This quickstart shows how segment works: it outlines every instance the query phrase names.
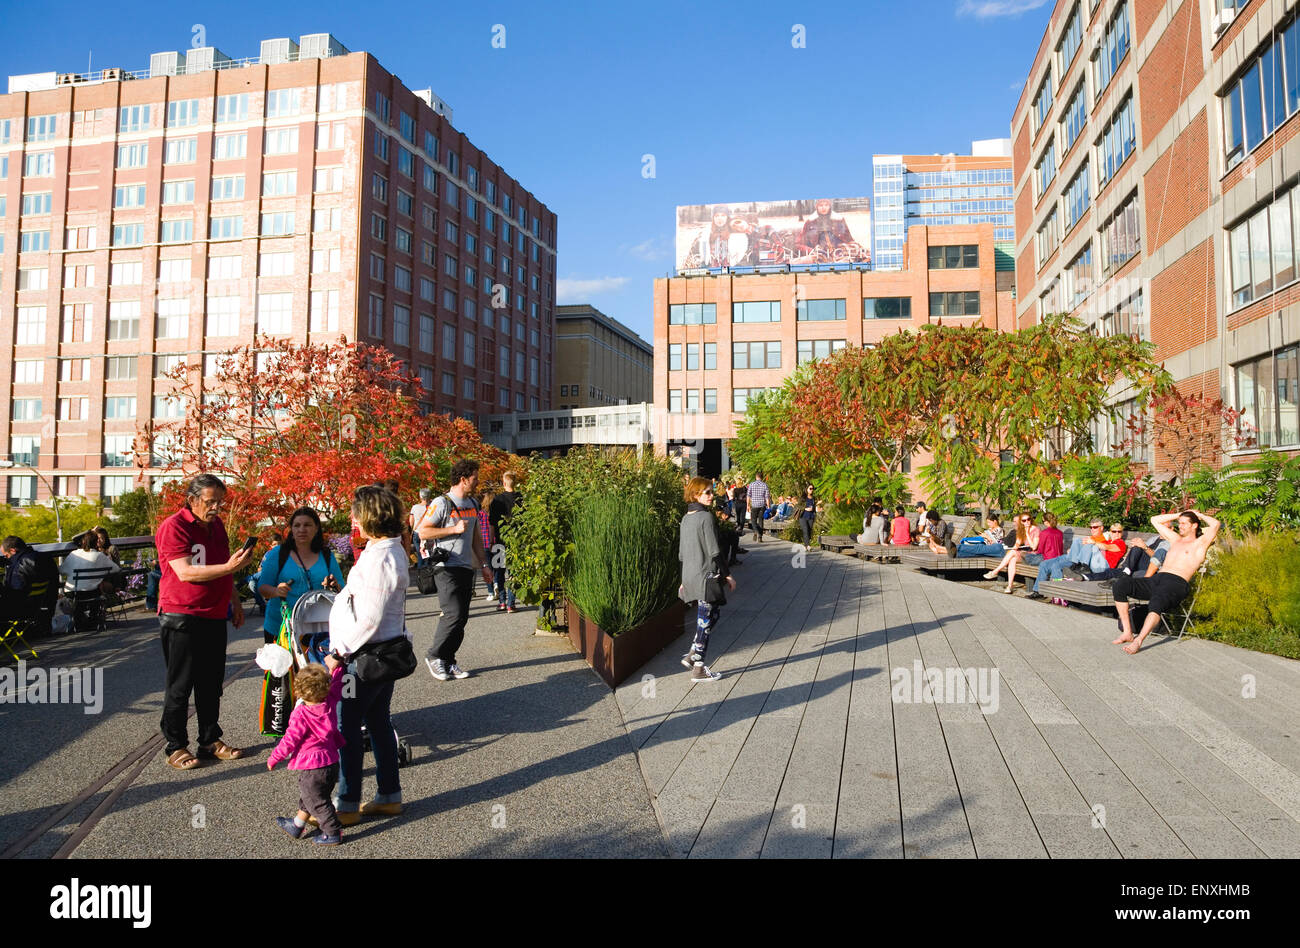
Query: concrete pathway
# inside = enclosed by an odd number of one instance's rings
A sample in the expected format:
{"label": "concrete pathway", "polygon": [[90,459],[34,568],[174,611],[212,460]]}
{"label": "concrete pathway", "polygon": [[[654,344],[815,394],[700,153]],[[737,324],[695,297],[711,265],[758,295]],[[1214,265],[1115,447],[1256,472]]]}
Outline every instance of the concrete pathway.
{"label": "concrete pathway", "polygon": [[[232,636],[222,719],[229,741],[251,748],[251,757],[182,773],[166,768],[157,733],[163,675],[155,622],[145,615],[103,637],[68,636],[41,647],[40,665],[103,669],[102,711],[92,715],[70,704],[0,704],[0,854],[23,857],[383,856],[862,857],[1300,857],[1300,663],[1199,640],[1156,639],[1135,658],[1112,646],[1114,619],[992,593],[993,583],[956,583],[829,553],[800,554],[790,543],[745,541],[749,551],[709,651],[722,682],[693,686],[678,662],[686,636],[612,694],[561,638],[532,636],[535,613],[501,614],[475,601],[460,662],[475,674],[463,682],[436,683],[423,668],[395,689],[395,723],[416,754],[400,774],[408,812],[351,829],[346,846],[321,854],[278,833],[271,820],[296,806],[296,781],[285,771],[264,770],[272,742],[255,735],[261,676],[250,660],[262,637],[254,623]],[[411,590],[407,608],[419,653],[431,642],[436,620],[434,601]]]}

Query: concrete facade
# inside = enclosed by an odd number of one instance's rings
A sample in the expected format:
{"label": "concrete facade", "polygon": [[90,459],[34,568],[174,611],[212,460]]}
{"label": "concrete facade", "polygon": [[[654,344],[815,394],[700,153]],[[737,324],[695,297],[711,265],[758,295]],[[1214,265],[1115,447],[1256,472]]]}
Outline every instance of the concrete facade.
{"label": "concrete facade", "polygon": [[[814,344],[820,342],[823,348],[870,345],[887,335],[939,320],[930,315],[931,294],[977,292],[979,315],[945,316],[943,320],[960,324],[978,323],[1001,331],[1013,328],[1012,290],[996,288],[993,224],[937,227],[915,226],[908,230],[905,269],[885,272],[849,269],[800,273],[798,268],[763,274],[657,278],[654,287],[654,370],[655,442],[658,450],[671,452],[683,445],[693,453],[705,451],[705,442],[733,439],[736,425],[744,416],[744,396],[735,392],[778,387],[799,363],[801,342],[814,358],[824,354]],[[929,249],[933,246],[976,246],[977,266],[967,268],[929,269]],[[844,317],[824,320],[797,319],[797,301],[842,300]],[[911,314],[892,318],[864,317],[864,299],[907,299]],[[769,322],[735,322],[735,304],[779,303],[779,320]],[[700,304],[713,307],[713,323],[674,323],[673,306]],[[763,368],[748,367],[751,349],[744,349],[745,368],[737,367],[733,358],[738,343],[766,343]],[[690,346],[697,346],[698,362],[692,363]],[[674,368],[679,351],[682,367]],[[726,467],[725,445],[720,463]]]}
{"label": "concrete facade", "polygon": [[558,306],[555,314],[556,352],[554,374],[554,404],[560,408],[581,408],[647,402],[651,400],[654,347],[627,327],[588,304]]}
{"label": "concrete facade", "polygon": [[[1283,449],[1300,447],[1294,355],[1300,329],[1292,207],[1300,193],[1287,197],[1300,180],[1300,144],[1293,141],[1300,124],[1284,86],[1300,84],[1300,48],[1277,53],[1282,108],[1275,125],[1266,119],[1260,134],[1235,147],[1233,127],[1241,122],[1241,95],[1269,47],[1278,52],[1294,40],[1295,3],[1282,0],[1230,3],[1219,0],[1057,0],[1012,121],[1016,185],[1018,322],[1030,325],[1046,312],[1069,311],[1106,333],[1131,329],[1150,341],[1184,393],[1224,398],[1262,428],[1261,439]],[[1249,221],[1271,206],[1279,207],[1273,246],[1278,253],[1265,280],[1244,279],[1252,260],[1245,240]],[[1127,102],[1131,102],[1131,150],[1118,158],[1113,175],[1099,176],[1114,138],[1106,133]],[[1089,198],[1079,220],[1066,228],[1067,186],[1081,174],[1090,179]],[[1061,147],[1073,129],[1069,114],[1073,94],[1081,84],[1086,107],[1083,127],[1070,147]],[[1117,242],[1115,221],[1136,206],[1137,232]],[[1079,50],[1067,65],[1062,55],[1076,15],[1081,23]],[[1038,185],[1040,166],[1053,147],[1057,172],[1044,189]],[[1122,18],[1129,44],[1117,58],[1112,38]],[[1053,101],[1040,123],[1037,105],[1045,84],[1053,88]],[[1059,239],[1039,240],[1055,212]],[[1268,228],[1260,228],[1262,259],[1269,261]],[[1159,449],[1142,459],[1160,471]],[[1090,264],[1070,266],[1090,247]],[[1242,252],[1233,260],[1233,233]]]}

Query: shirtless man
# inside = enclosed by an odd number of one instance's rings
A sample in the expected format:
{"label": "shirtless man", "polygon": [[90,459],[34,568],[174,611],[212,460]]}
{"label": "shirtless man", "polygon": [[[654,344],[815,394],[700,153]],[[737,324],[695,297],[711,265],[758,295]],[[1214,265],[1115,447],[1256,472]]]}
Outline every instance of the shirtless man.
{"label": "shirtless man", "polygon": [[[1112,644],[1124,644],[1125,651],[1131,655],[1138,652],[1146,638],[1159,622],[1162,615],[1179,605],[1189,593],[1189,583],[1204,561],[1208,548],[1217,536],[1221,522],[1194,509],[1177,514],[1162,514],[1151,519],[1159,534],[1169,543],[1169,551],[1159,572],[1150,577],[1121,576],[1113,582],[1113,594],[1123,633]],[[1148,615],[1139,635],[1134,640],[1129,615],[1128,595],[1148,599]],[[1169,525],[1175,519],[1178,523],[1178,533],[1174,532]],[[1201,527],[1202,520],[1206,525],[1205,531]]]}

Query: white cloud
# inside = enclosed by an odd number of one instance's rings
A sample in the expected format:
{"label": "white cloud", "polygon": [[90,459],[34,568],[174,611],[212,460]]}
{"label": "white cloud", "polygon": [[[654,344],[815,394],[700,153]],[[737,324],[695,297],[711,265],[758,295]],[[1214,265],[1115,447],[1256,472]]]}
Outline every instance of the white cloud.
{"label": "white cloud", "polygon": [[591,279],[557,278],[557,304],[570,304],[587,302],[591,297],[616,291],[629,281],[627,277],[600,277]]}
{"label": "white cloud", "polygon": [[649,261],[664,259],[670,255],[667,249],[660,246],[657,238],[651,238],[625,249],[628,254],[638,259]]}
{"label": "white cloud", "polygon": [[1017,16],[1023,13],[1039,8],[1045,4],[1048,0],[962,0],[957,12],[959,16],[968,15],[980,19],[1009,16]]}

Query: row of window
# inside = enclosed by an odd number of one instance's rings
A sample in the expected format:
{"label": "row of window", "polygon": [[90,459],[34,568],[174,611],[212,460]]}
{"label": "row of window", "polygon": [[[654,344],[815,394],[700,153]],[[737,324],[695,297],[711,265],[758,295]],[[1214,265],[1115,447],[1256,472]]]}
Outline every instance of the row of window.
{"label": "row of window", "polygon": [[[955,293],[929,293],[930,315],[935,316],[960,314],[977,315],[979,311],[979,291],[963,291]],[[876,297],[863,299],[863,319],[911,319],[911,297]],[[846,301],[842,299],[797,300],[796,319],[803,321],[833,321],[846,319]],[[781,322],[781,305],[779,301],[733,303],[733,323]],[[701,304],[673,304],[669,306],[670,325],[716,324],[716,303]],[[959,252],[976,251],[975,247],[937,248],[946,251],[955,250]]]}
{"label": "row of window", "polygon": [[1296,253],[1300,246],[1300,188],[1292,188],[1229,230],[1229,255],[1231,302],[1233,308],[1240,307],[1265,294],[1293,282],[1298,275]]}
{"label": "row of window", "polygon": [[[33,475],[8,476],[7,490],[7,503],[13,506],[31,506],[35,501],[38,478]],[[105,504],[110,505],[118,498],[136,487],[133,474],[122,476],[104,476],[100,478],[100,497]],[[56,495],[61,498],[85,497],[85,476],[56,476]]]}
{"label": "row of window", "polygon": [[1234,369],[1234,380],[1237,408],[1242,412],[1242,420],[1257,429],[1258,446],[1296,446],[1300,441],[1300,347],[1292,346],[1237,365]]}
{"label": "row of window", "polygon": [[1241,72],[1220,97],[1223,117],[1225,167],[1230,169],[1300,107],[1300,28],[1294,19],[1249,60]]}

